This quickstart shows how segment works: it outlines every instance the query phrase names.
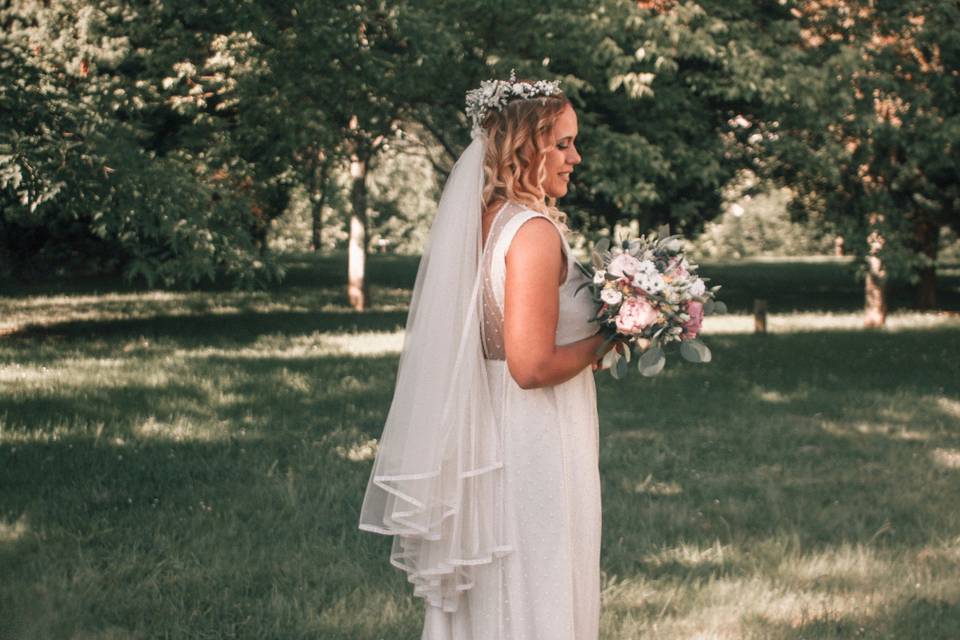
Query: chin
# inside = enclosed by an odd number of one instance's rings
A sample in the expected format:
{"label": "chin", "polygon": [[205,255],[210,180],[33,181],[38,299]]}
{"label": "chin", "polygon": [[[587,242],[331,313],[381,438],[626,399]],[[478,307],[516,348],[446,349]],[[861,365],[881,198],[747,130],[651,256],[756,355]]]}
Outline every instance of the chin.
{"label": "chin", "polygon": [[546,190],[545,188],[545,192],[547,196],[552,198],[557,199],[561,198],[567,194],[568,188],[564,185],[552,189]]}

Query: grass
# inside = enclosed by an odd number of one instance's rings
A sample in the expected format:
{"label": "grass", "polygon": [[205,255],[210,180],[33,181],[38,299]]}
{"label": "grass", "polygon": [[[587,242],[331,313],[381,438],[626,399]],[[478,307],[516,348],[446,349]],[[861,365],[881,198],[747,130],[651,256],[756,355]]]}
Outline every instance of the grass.
{"label": "grass", "polygon": [[[355,529],[374,446],[390,402],[415,259],[376,255],[371,263],[373,309],[361,315],[348,310],[340,285],[345,277],[341,257],[294,259],[287,284],[269,293],[143,292],[104,279],[7,288],[0,312],[0,639],[240,638],[416,639],[422,614],[401,574],[387,565],[388,539]],[[673,360],[659,379],[598,377],[604,507],[602,638],[799,640],[817,638],[952,639],[960,637],[960,323],[954,314],[918,314],[905,311],[906,289],[895,287],[890,330],[862,331],[856,317],[862,295],[837,262],[709,264],[703,270],[724,285],[733,314],[708,326],[715,362],[703,368]],[[770,335],[754,337],[747,312],[756,296],[770,301]],[[954,274],[941,282],[944,308],[960,309],[960,281]]]}

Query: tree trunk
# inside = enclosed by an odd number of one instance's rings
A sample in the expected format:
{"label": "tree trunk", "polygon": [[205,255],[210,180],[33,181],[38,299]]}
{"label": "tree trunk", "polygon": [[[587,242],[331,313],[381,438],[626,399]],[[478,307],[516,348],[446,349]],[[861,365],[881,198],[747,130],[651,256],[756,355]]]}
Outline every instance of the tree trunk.
{"label": "tree trunk", "polygon": [[870,225],[874,227],[867,237],[868,253],[866,258],[867,268],[865,283],[865,312],[864,323],[866,328],[876,328],[884,326],[887,313],[887,303],[886,290],[887,274],[881,257],[881,253],[885,243],[885,238],[877,227],[883,222],[883,215],[874,212],[869,217]]}
{"label": "tree trunk", "polygon": [[918,309],[932,309],[936,307],[936,265],[940,236],[940,227],[928,221],[922,221],[917,225],[916,232],[917,249],[925,261],[919,270],[919,281],[916,288],[915,304]]}
{"label": "tree trunk", "polygon": [[348,300],[351,307],[358,311],[363,311],[368,303],[368,289],[365,276],[367,216],[367,192],[366,179],[368,164],[368,159],[361,153],[358,145],[352,154],[350,160],[351,190],[351,209],[348,248]]}
{"label": "tree trunk", "polygon": [[867,259],[867,271],[865,285],[865,326],[870,328],[884,327],[887,313],[886,286],[886,274],[881,259],[875,255],[869,255]]}

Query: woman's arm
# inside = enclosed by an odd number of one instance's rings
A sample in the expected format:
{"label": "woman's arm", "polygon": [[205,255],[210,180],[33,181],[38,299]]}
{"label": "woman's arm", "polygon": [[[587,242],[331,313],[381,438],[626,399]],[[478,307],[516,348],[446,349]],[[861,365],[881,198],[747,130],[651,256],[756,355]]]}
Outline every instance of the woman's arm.
{"label": "woman's arm", "polygon": [[507,251],[504,310],[504,337],[507,366],[513,378],[521,388],[528,389],[553,385],[566,381],[597,360],[596,350],[604,343],[604,337],[598,334],[567,345],[556,346],[555,341],[559,312],[559,281],[563,257],[559,233],[553,223],[537,216],[521,224]]}

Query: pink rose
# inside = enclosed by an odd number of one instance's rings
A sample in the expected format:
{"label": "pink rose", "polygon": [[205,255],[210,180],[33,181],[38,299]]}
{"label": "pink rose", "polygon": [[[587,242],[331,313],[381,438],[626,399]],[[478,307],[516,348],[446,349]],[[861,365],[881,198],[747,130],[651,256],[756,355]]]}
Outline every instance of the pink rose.
{"label": "pink rose", "polygon": [[684,330],[684,338],[689,339],[693,339],[698,335],[702,328],[702,324],[704,315],[703,305],[700,301],[692,300],[687,303],[686,313],[691,317],[683,326]]}
{"label": "pink rose", "polygon": [[674,256],[670,261],[667,271],[671,273],[672,276],[680,278],[685,278],[689,275],[686,266],[686,262],[682,257]]}
{"label": "pink rose", "polygon": [[640,333],[657,319],[659,313],[644,297],[633,297],[623,302],[616,317],[616,326],[620,333],[631,335]]}
{"label": "pink rose", "polygon": [[637,272],[640,265],[640,261],[634,257],[626,253],[622,253],[611,260],[607,267],[607,271],[614,276],[621,277],[627,275],[632,275]]}

